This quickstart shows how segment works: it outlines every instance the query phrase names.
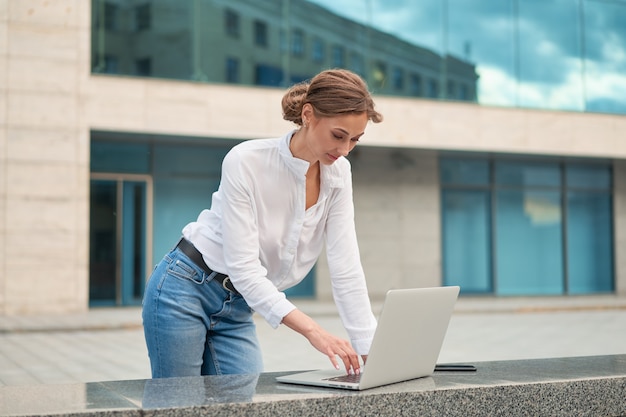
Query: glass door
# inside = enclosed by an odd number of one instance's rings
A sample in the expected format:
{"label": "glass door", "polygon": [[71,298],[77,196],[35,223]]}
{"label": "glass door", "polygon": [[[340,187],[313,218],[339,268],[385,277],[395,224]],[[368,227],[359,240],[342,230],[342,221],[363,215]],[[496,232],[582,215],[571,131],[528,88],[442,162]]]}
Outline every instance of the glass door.
{"label": "glass door", "polygon": [[140,305],[151,259],[151,230],[149,226],[151,193],[152,185],[150,179],[143,176],[122,176],[92,175],[90,203],[90,284],[89,289],[90,305]]}

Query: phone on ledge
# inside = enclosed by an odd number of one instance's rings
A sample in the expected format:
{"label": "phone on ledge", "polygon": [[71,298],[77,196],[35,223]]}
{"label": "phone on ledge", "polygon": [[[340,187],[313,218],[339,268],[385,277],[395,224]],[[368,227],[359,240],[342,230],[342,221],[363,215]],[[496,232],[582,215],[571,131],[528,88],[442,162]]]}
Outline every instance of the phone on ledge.
{"label": "phone on ledge", "polygon": [[445,371],[468,372],[474,372],[478,369],[473,365],[465,364],[437,364],[435,367],[434,371],[436,372]]}

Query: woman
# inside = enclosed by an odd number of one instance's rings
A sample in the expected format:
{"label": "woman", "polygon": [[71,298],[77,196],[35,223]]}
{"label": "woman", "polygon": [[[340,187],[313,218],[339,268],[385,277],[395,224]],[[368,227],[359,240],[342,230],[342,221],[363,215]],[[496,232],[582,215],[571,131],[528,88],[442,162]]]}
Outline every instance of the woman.
{"label": "woman", "polygon": [[[211,208],[201,212],[197,220],[183,228],[183,237],[155,268],[146,288],[143,309],[143,321],[153,378],[218,374],[249,374],[262,372],[262,361],[252,314],[256,311],[275,328],[283,324],[303,335],[317,350],[328,356],[335,368],[340,369],[338,357],[348,373],[360,373],[359,354],[365,362],[376,325],[371,308],[359,255],[354,223],[350,163],[344,158],[355,147],[370,120],[376,123],[382,121],[364,82],[359,76],[346,70],[328,70],[320,73],[308,83],[297,84],[287,91],[282,100],[284,118],[300,127],[280,138],[251,140],[237,145],[224,157],[220,187],[213,195]],[[314,265],[325,244],[334,297],[350,342],[332,335],[288,301],[282,291],[299,283]]]}

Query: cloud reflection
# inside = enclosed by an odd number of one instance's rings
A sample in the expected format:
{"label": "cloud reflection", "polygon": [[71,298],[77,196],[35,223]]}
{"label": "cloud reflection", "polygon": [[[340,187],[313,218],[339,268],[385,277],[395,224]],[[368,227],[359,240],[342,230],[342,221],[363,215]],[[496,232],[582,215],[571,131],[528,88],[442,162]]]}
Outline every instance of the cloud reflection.
{"label": "cloud reflection", "polygon": [[491,105],[504,105],[571,110],[626,113],[626,24],[626,2],[615,0],[551,0],[502,0],[494,1],[472,0],[310,0],[334,13],[370,26],[441,54],[450,54],[476,64],[479,80],[479,103]]}

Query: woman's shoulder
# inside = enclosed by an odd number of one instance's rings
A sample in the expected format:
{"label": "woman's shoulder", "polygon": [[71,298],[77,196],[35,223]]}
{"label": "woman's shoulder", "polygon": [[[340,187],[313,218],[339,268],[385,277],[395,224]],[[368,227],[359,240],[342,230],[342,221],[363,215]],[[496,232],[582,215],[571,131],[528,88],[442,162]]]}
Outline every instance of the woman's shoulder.
{"label": "woman's shoulder", "polygon": [[264,157],[267,152],[271,152],[274,150],[279,148],[280,138],[265,138],[261,139],[251,139],[243,141],[232,147],[226,155],[225,160],[245,160],[257,157]]}
{"label": "woman's shoulder", "polygon": [[252,139],[246,140],[234,146],[231,151],[243,152],[247,151],[277,148],[279,145],[281,138],[261,138],[257,139]]}

